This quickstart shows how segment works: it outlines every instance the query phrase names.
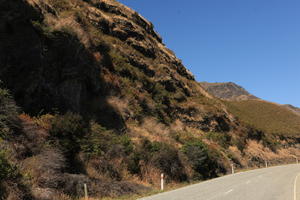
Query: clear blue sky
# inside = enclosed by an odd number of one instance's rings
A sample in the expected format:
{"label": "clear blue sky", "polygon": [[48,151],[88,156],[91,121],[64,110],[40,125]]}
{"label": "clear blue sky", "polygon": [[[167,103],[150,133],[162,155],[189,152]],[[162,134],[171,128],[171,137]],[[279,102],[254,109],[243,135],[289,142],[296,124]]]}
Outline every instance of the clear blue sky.
{"label": "clear blue sky", "polygon": [[192,71],[198,81],[219,82],[231,81],[239,84],[255,95],[266,100],[284,104],[288,103],[300,107],[300,0],[294,0],[177,0],[119,0],[124,4],[136,10],[153,23],[155,28],[162,37],[165,44],[176,53],[177,57],[181,59],[187,68]]}

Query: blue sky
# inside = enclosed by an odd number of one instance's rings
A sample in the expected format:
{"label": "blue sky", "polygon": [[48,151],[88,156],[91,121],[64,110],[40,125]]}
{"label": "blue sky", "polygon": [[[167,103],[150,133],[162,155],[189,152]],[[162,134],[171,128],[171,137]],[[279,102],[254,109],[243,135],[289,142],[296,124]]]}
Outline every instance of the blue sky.
{"label": "blue sky", "polygon": [[299,88],[300,84],[300,0],[294,0],[172,0],[119,0],[124,4],[136,10],[153,23],[157,31],[163,38],[164,43],[180,58],[188,69],[192,71],[198,81],[219,82],[231,81],[241,85],[253,94],[266,100],[284,104],[288,103],[300,107],[300,93]]}

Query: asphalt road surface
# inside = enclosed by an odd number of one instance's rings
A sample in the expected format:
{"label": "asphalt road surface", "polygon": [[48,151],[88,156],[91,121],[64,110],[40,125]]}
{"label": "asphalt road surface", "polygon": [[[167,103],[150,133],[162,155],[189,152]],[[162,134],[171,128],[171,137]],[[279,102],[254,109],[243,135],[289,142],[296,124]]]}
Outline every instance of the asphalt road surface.
{"label": "asphalt road surface", "polygon": [[143,200],[300,200],[300,165],[293,164],[295,165],[289,165],[260,169],[229,175],[186,187],[176,190],[140,199]]}

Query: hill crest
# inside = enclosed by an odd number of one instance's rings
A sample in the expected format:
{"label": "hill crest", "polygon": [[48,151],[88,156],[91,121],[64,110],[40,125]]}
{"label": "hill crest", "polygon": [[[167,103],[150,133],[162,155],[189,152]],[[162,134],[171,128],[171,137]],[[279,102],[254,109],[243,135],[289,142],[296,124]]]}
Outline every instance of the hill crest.
{"label": "hill crest", "polygon": [[219,83],[215,83],[201,82],[201,86],[205,88],[207,91],[213,95],[218,98],[229,100],[243,100],[258,99],[258,98],[251,94],[242,87],[232,82]]}

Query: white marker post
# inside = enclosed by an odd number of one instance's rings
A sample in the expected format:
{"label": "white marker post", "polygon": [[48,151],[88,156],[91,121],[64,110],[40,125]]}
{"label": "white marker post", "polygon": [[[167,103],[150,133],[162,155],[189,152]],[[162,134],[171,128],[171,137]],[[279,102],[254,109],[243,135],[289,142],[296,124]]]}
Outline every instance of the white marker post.
{"label": "white marker post", "polygon": [[234,171],[234,164],[231,164],[232,174],[236,173]]}
{"label": "white marker post", "polygon": [[294,155],[292,155],[293,159],[294,157],[297,165],[299,162],[298,161],[298,157]]}
{"label": "white marker post", "polygon": [[164,189],[164,175],[165,174],[161,173],[161,191],[165,190]]}
{"label": "white marker post", "polygon": [[85,196],[85,200],[88,200],[88,195],[87,188],[87,184],[84,184],[84,190]]}
{"label": "white marker post", "polygon": [[268,163],[269,162],[265,161],[265,167],[268,168]]}

